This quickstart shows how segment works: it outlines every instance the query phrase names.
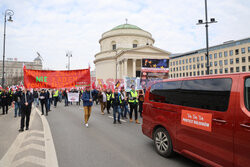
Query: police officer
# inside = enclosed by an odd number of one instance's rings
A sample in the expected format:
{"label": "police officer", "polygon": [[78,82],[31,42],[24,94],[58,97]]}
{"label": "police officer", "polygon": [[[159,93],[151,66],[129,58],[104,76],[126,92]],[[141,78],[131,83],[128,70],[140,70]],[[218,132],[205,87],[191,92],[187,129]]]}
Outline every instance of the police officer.
{"label": "police officer", "polygon": [[54,101],[54,107],[56,108],[59,94],[59,91],[57,90],[55,90],[53,95]]}
{"label": "police officer", "polygon": [[112,93],[109,88],[106,93],[107,101],[107,113],[110,114],[111,100]]}
{"label": "police officer", "polygon": [[135,91],[135,86],[133,85],[132,84],[131,89],[132,89],[129,94],[129,98],[130,112],[129,117],[130,115],[130,122],[132,122],[132,115],[134,111],[135,118],[135,122],[138,124],[139,124],[138,117],[138,110],[137,112],[138,104],[138,94],[136,90]]}
{"label": "police officer", "polygon": [[26,90],[26,88],[24,88],[24,89],[21,96],[21,126],[19,130],[19,132],[23,132],[24,130],[24,123],[26,118],[26,130],[30,129],[29,128],[30,115],[31,111],[32,103],[34,100],[33,96],[31,92]]}

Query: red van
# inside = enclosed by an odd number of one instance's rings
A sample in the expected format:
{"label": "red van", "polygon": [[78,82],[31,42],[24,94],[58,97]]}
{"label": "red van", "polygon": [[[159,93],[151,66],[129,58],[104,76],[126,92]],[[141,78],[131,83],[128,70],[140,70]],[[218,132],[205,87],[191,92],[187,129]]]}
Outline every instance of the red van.
{"label": "red van", "polygon": [[238,73],[236,74],[216,75],[164,80],[154,84],[146,91],[143,107],[143,119],[142,130],[145,135],[153,139],[155,147],[158,153],[163,156],[168,157],[176,152],[196,161],[201,164],[207,166],[243,167],[250,166],[250,73]]}

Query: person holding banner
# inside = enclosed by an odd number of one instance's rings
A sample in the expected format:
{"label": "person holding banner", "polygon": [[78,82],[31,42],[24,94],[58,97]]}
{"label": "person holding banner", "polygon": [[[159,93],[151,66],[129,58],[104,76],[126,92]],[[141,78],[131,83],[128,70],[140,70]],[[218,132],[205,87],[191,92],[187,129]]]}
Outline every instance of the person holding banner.
{"label": "person holding banner", "polygon": [[132,122],[132,115],[134,111],[135,118],[135,122],[138,124],[139,124],[138,117],[138,110],[137,112],[138,104],[138,94],[136,90],[135,92],[135,87],[133,84],[131,87],[132,91],[131,89],[129,96],[130,112],[130,122]]}
{"label": "person holding banner", "polygon": [[90,90],[90,86],[87,86],[85,91],[84,91],[82,96],[84,111],[85,126],[88,127],[88,123],[91,113],[93,102],[92,102],[93,100],[92,95]]}

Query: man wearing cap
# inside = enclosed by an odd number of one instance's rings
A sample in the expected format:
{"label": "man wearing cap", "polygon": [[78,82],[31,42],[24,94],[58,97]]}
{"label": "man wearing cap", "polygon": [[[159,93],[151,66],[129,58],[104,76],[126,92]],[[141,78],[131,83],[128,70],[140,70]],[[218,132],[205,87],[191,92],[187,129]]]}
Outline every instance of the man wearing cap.
{"label": "man wearing cap", "polygon": [[135,122],[138,124],[139,124],[138,117],[138,110],[137,112],[138,104],[138,94],[136,90],[135,91],[135,86],[133,85],[131,86],[132,90],[130,92],[129,96],[130,112],[130,122],[132,122],[132,115],[134,111],[135,118]]}
{"label": "man wearing cap", "polygon": [[93,99],[92,96],[90,89],[90,86],[89,86],[85,88],[87,89],[83,92],[83,93],[82,97],[84,110],[85,116],[84,114],[85,122],[85,126],[88,127],[88,123],[90,116],[92,108],[93,103],[92,100]]}

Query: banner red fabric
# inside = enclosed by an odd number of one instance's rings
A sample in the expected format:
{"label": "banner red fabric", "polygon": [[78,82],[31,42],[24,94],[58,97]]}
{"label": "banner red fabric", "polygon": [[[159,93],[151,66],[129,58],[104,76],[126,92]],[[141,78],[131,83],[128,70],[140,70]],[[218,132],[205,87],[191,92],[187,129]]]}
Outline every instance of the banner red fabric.
{"label": "banner red fabric", "polygon": [[30,88],[65,88],[82,87],[89,86],[91,85],[90,74],[90,68],[86,69],[77,70],[63,71],[59,71],[39,70],[32,70],[24,68],[23,70],[24,72],[24,86],[29,89]]}

